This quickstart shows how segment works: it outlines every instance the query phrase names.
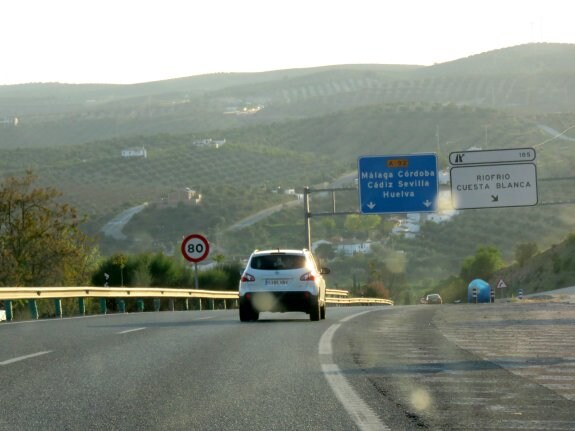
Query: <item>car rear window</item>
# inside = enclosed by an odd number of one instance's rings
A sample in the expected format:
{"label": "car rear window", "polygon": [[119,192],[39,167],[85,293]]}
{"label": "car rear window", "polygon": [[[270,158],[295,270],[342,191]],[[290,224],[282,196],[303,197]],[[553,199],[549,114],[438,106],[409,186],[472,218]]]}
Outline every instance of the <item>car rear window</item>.
{"label": "car rear window", "polygon": [[287,254],[274,254],[272,255],[267,255],[253,256],[250,264],[251,268],[262,270],[284,270],[305,268],[306,264],[305,256],[301,255]]}

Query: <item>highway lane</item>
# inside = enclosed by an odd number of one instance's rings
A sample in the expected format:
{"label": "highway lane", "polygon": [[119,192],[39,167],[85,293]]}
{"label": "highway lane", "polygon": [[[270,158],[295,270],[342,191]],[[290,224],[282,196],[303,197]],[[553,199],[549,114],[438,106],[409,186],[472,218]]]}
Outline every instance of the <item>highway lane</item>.
{"label": "highway lane", "polygon": [[239,324],[236,310],[222,311],[147,313],[7,324],[0,325],[0,430],[28,429],[217,430],[321,429],[338,430],[370,429],[395,430],[428,429],[543,429],[575,430],[575,307],[568,304],[487,304],[463,305],[329,308],[326,321],[310,322],[303,313],[263,314],[260,322]]}
{"label": "highway lane", "polygon": [[328,322],[310,322],[305,314],[268,315],[273,319],[250,324],[239,324],[237,311],[206,312],[149,313],[43,322],[4,324],[0,327],[1,361],[38,352],[51,352],[0,367],[0,379],[2,383],[0,429],[123,429],[219,430],[224,429],[267,430],[272,429],[357,429],[330,389],[321,371],[317,351],[318,341]]}

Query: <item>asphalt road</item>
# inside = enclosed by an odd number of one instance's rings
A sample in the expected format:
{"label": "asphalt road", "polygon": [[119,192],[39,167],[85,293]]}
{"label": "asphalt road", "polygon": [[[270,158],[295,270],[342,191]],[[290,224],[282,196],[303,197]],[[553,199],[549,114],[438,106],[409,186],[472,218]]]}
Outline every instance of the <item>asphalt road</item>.
{"label": "asphalt road", "polygon": [[574,430],[575,422],[575,306],[568,304],[504,304],[329,308],[326,321],[310,322],[305,313],[262,314],[262,321],[240,324],[236,311],[171,312],[118,315],[33,322],[0,324],[0,430],[376,430],[409,430],[414,429],[459,430]]}
{"label": "asphalt road", "polygon": [[132,217],[146,208],[148,204],[146,203],[130,208],[122,212],[107,223],[103,226],[101,230],[105,236],[109,236],[115,238],[113,239],[122,240],[127,238],[125,234],[124,235],[122,231],[125,225],[129,222]]}

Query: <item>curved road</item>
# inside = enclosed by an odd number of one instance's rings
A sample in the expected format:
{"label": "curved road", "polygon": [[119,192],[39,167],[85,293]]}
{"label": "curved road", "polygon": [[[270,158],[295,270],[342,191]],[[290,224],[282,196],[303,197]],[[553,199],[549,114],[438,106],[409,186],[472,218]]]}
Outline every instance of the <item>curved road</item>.
{"label": "curved road", "polygon": [[303,313],[262,314],[262,321],[240,324],[235,310],[223,311],[147,313],[19,323],[0,324],[0,430],[36,429],[51,430],[296,430],[413,430],[430,429],[575,430],[575,307],[569,304],[502,304],[329,308],[326,321],[310,322]]}
{"label": "curved road", "polygon": [[118,240],[122,240],[127,238],[125,234],[124,235],[122,231],[125,225],[129,222],[132,217],[147,207],[148,203],[146,203],[130,208],[122,212],[115,217],[103,226],[101,230],[104,234]]}

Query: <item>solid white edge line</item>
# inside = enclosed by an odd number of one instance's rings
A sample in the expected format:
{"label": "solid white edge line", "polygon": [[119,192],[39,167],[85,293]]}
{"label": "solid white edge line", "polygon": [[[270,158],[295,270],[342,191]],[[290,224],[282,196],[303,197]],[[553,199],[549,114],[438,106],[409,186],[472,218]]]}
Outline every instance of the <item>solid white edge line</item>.
{"label": "solid white edge line", "polygon": [[333,352],[332,347],[332,342],[333,336],[337,330],[341,325],[339,324],[333,324],[325,331],[321,338],[319,343],[318,350],[320,355],[332,355]]}
{"label": "solid white edge line", "polygon": [[140,327],[142,328],[137,328],[123,331],[116,333],[119,335],[134,332],[144,330],[147,328],[145,327]]}
{"label": "solid white edge line", "polygon": [[380,420],[374,413],[356,393],[350,385],[336,364],[322,364],[322,371],[337,398],[359,428],[364,431],[389,431],[390,429],[384,424]]}
{"label": "solid white edge line", "polygon": [[39,352],[27,355],[14,358],[1,362],[0,361],[0,366],[3,366],[11,364],[17,362],[32,358],[50,353],[52,353],[52,351],[41,351],[43,352]]}
{"label": "solid white edge line", "polygon": [[[358,427],[364,431],[373,431],[378,430],[388,431],[390,430],[361,398],[353,389],[339,368],[334,362],[332,356],[333,352],[332,341],[336,331],[340,328],[341,322],[330,326],[322,335],[319,342],[318,349],[323,374],[334,393],[344,408]],[[344,323],[354,318],[375,310],[370,310],[349,316],[339,321]]]}
{"label": "solid white edge line", "polygon": [[340,320],[340,322],[344,323],[355,318],[360,316],[371,312],[375,311],[377,310],[367,310],[369,311],[365,311],[354,314],[346,317]]}

